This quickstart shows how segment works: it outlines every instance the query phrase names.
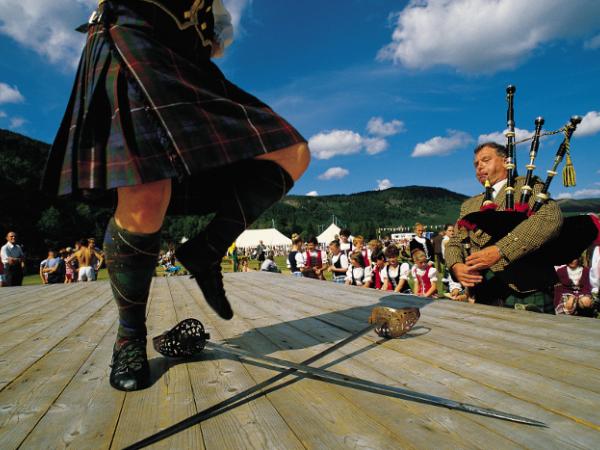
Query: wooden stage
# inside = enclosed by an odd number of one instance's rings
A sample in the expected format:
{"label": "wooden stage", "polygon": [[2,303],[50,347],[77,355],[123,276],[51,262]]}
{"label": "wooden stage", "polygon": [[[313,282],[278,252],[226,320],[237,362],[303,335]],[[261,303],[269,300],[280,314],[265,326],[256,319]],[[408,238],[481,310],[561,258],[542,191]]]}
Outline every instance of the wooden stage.
{"label": "wooden stage", "polygon": [[[321,449],[476,448],[487,449],[518,448],[559,449],[600,447],[600,322],[593,319],[548,316],[534,313],[441,301],[425,302],[409,296],[390,296],[377,291],[282,275],[256,272],[225,275],[226,288],[237,315],[230,322],[220,320],[206,305],[193,280],[186,277],[155,278],[149,302],[149,332],[153,337],[190,315],[202,320],[215,342],[226,342],[257,354],[269,355],[300,362],[364,327],[373,305],[421,306],[421,320],[404,338],[386,341],[370,332],[313,365],[362,378],[544,421],[549,428],[527,426],[377,394],[292,375],[282,381],[285,385],[156,444],[153,448],[194,449]],[[112,389],[108,384],[109,364],[116,328],[116,311],[108,282],[0,289],[0,449],[52,449],[120,449],[256,384],[278,372],[207,350],[205,357],[192,362],[168,361],[149,348],[154,384],[147,390],[127,394]]]}

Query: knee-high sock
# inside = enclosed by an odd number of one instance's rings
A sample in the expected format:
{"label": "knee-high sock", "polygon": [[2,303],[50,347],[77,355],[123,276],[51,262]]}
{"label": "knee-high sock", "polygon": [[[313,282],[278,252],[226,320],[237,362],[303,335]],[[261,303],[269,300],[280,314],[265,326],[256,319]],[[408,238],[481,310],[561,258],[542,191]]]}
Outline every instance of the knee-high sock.
{"label": "knee-high sock", "polygon": [[219,261],[233,241],[257,219],[266,210],[278,201],[282,199],[295,183],[288,172],[276,163],[266,160],[259,160],[253,159],[236,164],[229,176],[231,180],[230,186],[219,193],[219,207],[214,218],[200,234],[183,245],[192,248],[199,248],[208,253],[199,254],[197,258],[210,262]]}
{"label": "knee-high sock", "polygon": [[149,234],[136,233],[128,231],[118,226],[112,217],[106,231],[103,246],[112,289],[119,311],[119,320],[118,339],[122,339],[146,336],[145,315],[146,306],[151,282],[156,266],[160,242],[160,232]]}

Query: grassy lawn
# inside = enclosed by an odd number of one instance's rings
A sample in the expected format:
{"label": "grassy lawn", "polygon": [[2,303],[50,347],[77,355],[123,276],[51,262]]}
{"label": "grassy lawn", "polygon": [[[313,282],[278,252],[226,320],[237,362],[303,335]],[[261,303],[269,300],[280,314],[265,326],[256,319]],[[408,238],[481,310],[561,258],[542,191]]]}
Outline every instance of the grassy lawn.
{"label": "grassy lawn", "polygon": [[[23,280],[23,286],[39,285],[42,284],[40,279],[39,274],[31,274],[25,276]],[[274,258],[276,264],[283,274],[290,275],[290,271],[286,266],[286,256],[279,256]],[[229,273],[233,271],[232,264],[228,258],[224,258],[221,263],[222,269],[224,273]],[[249,267],[253,270],[260,270],[260,262],[255,260],[249,260]],[[98,280],[108,280],[108,274],[106,269],[101,269],[98,274]],[[441,280],[438,283],[438,292],[441,296],[445,292]],[[158,276],[165,276],[165,272],[161,267],[157,267],[156,274]],[[326,279],[330,281],[332,278],[332,273],[329,272],[325,272]],[[410,284],[412,288],[412,280],[409,280]]]}

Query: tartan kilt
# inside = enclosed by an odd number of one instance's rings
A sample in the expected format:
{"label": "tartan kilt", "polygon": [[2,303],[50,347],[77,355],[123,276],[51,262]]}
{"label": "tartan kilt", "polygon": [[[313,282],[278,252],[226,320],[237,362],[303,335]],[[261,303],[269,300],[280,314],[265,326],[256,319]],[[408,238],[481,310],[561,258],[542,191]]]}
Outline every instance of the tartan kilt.
{"label": "tartan kilt", "polygon": [[240,165],[243,161],[306,141],[294,128],[267,105],[229,81],[210,59],[210,47],[204,47],[195,29],[180,30],[164,12],[152,4],[133,0],[107,3],[102,22],[90,26],[68,105],[47,161],[43,183],[44,190],[78,198],[113,201],[115,188],[142,184],[169,178],[174,179],[172,199],[168,214],[200,214],[208,212],[202,201],[208,193],[220,190],[214,183],[225,184],[232,174],[241,171]]}

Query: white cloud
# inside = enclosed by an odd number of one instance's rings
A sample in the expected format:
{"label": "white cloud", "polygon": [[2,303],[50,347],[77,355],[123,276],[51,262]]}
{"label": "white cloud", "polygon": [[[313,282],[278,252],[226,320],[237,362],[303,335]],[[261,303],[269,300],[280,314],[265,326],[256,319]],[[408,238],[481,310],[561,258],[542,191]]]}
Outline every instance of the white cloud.
{"label": "white cloud", "polygon": [[600,112],[596,111],[591,111],[584,115],[582,122],[578,126],[574,134],[575,136],[579,137],[593,135],[600,132]]}
{"label": "white cloud", "polygon": [[314,197],[319,196],[318,192],[313,190],[309,192],[305,195],[308,196]]}
{"label": "white cloud", "polygon": [[309,147],[313,155],[318,159],[329,159],[335,156],[342,155],[349,155],[359,153],[363,147],[363,139],[359,134],[349,130],[331,130],[333,131],[319,133],[309,139]]}
{"label": "white cloud", "polygon": [[423,143],[418,143],[415,147],[411,155],[413,157],[440,156],[451,154],[456,150],[469,144],[473,141],[472,137],[467,133],[461,131],[449,130],[448,133],[448,137],[436,136]]}
{"label": "white cloud", "polygon": [[596,0],[571,0],[567,9],[563,0],[410,0],[407,6],[394,17],[396,27],[392,35],[392,42],[379,51],[378,60],[391,60],[411,68],[422,69],[437,65],[448,65],[464,72],[477,73],[492,73],[499,70],[513,68],[541,46],[557,39],[587,37],[600,26],[600,3]]}
{"label": "white cloud", "polygon": [[391,188],[393,185],[390,180],[386,178],[386,179],[381,180],[377,180],[378,186],[377,190],[385,190]]}
{"label": "white cloud", "polygon": [[20,103],[25,100],[19,90],[17,86],[11,87],[10,85],[0,82],[0,104],[5,103]]}
{"label": "white cloud", "polygon": [[85,39],[84,35],[73,30],[77,26],[86,21],[97,4],[96,0],[54,0],[47,2],[41,2],[37,0],[0,0],[0,33],[7,35],[20,44],[35,51],[53,63],[69,66],[75,66]]}
{"label": "white cloud", "polygon": [[578,190],[573,193],[564,192],[559,194],[556,199],[575,199],[592,198],[596,198],[600,197],[600,189],[588,188],[586,189],[582,189]]}
{"label": "white cloud", "polygon": [[26,120],[24,118],[18,117],[14,117],[10,119],[10,121],[9,128],[14,129],[19,128],[26,123]]}
{"label": "white cloud", "polygon": [[597,35],[589,39],[584,42],[584,48],[594,50],[592,49],[596,49],[600,48],[600,34]]}
{"label": "white cloud", "polygon": [[6,118],[7,116],[7,115],[4,111],[0,111],[0,118]]}
{"label": "white cloud", "polygon": [[372,135],[379,137],[385,137],[392,136],[405,131],[405,127],[403,122],[399,120],[395,119],[388,122],[384,122],[382,117],[372,117],[367,124],[367,131]]}
{"label": "white cloud", "polygon": [[381,138],[364,138],[363,141],[367,154],[374,155],[380,153],[384,151],[389,147],[388,143],[385,139]]}
{"label": "white cloud", "polygon": [[[507,139],[504,134],[506,130],[503,132],[494,132],[487,134],[483,134],[478,137],[478,144],[486,142],[495,142],[504,145],[507,143]],[[530,137],[533,135],[533,132],[515,127],[516,142]]]}
{"label": "white cloud", "polygon": [[350,173],[348,170],[341,167],[334,167],[327,169],[323,174],[319,175],[318,179],[325,180],[340,179],[346,177]]}
{"label": "white cloud", "polygon": [[[31,0],[0,0],[0,33],[7,35],[23,46],[33,50],[52,63],[73,67],[77,64],[85,39],[84,35],[73,30],[78,26],[87,21],[91,13],[98,4],[97,0],[53,0],[49,1]],[[241,29],[240,21],[244,11],[252,0],[223,0],[232,17],[232,22],[236,35]]]}

